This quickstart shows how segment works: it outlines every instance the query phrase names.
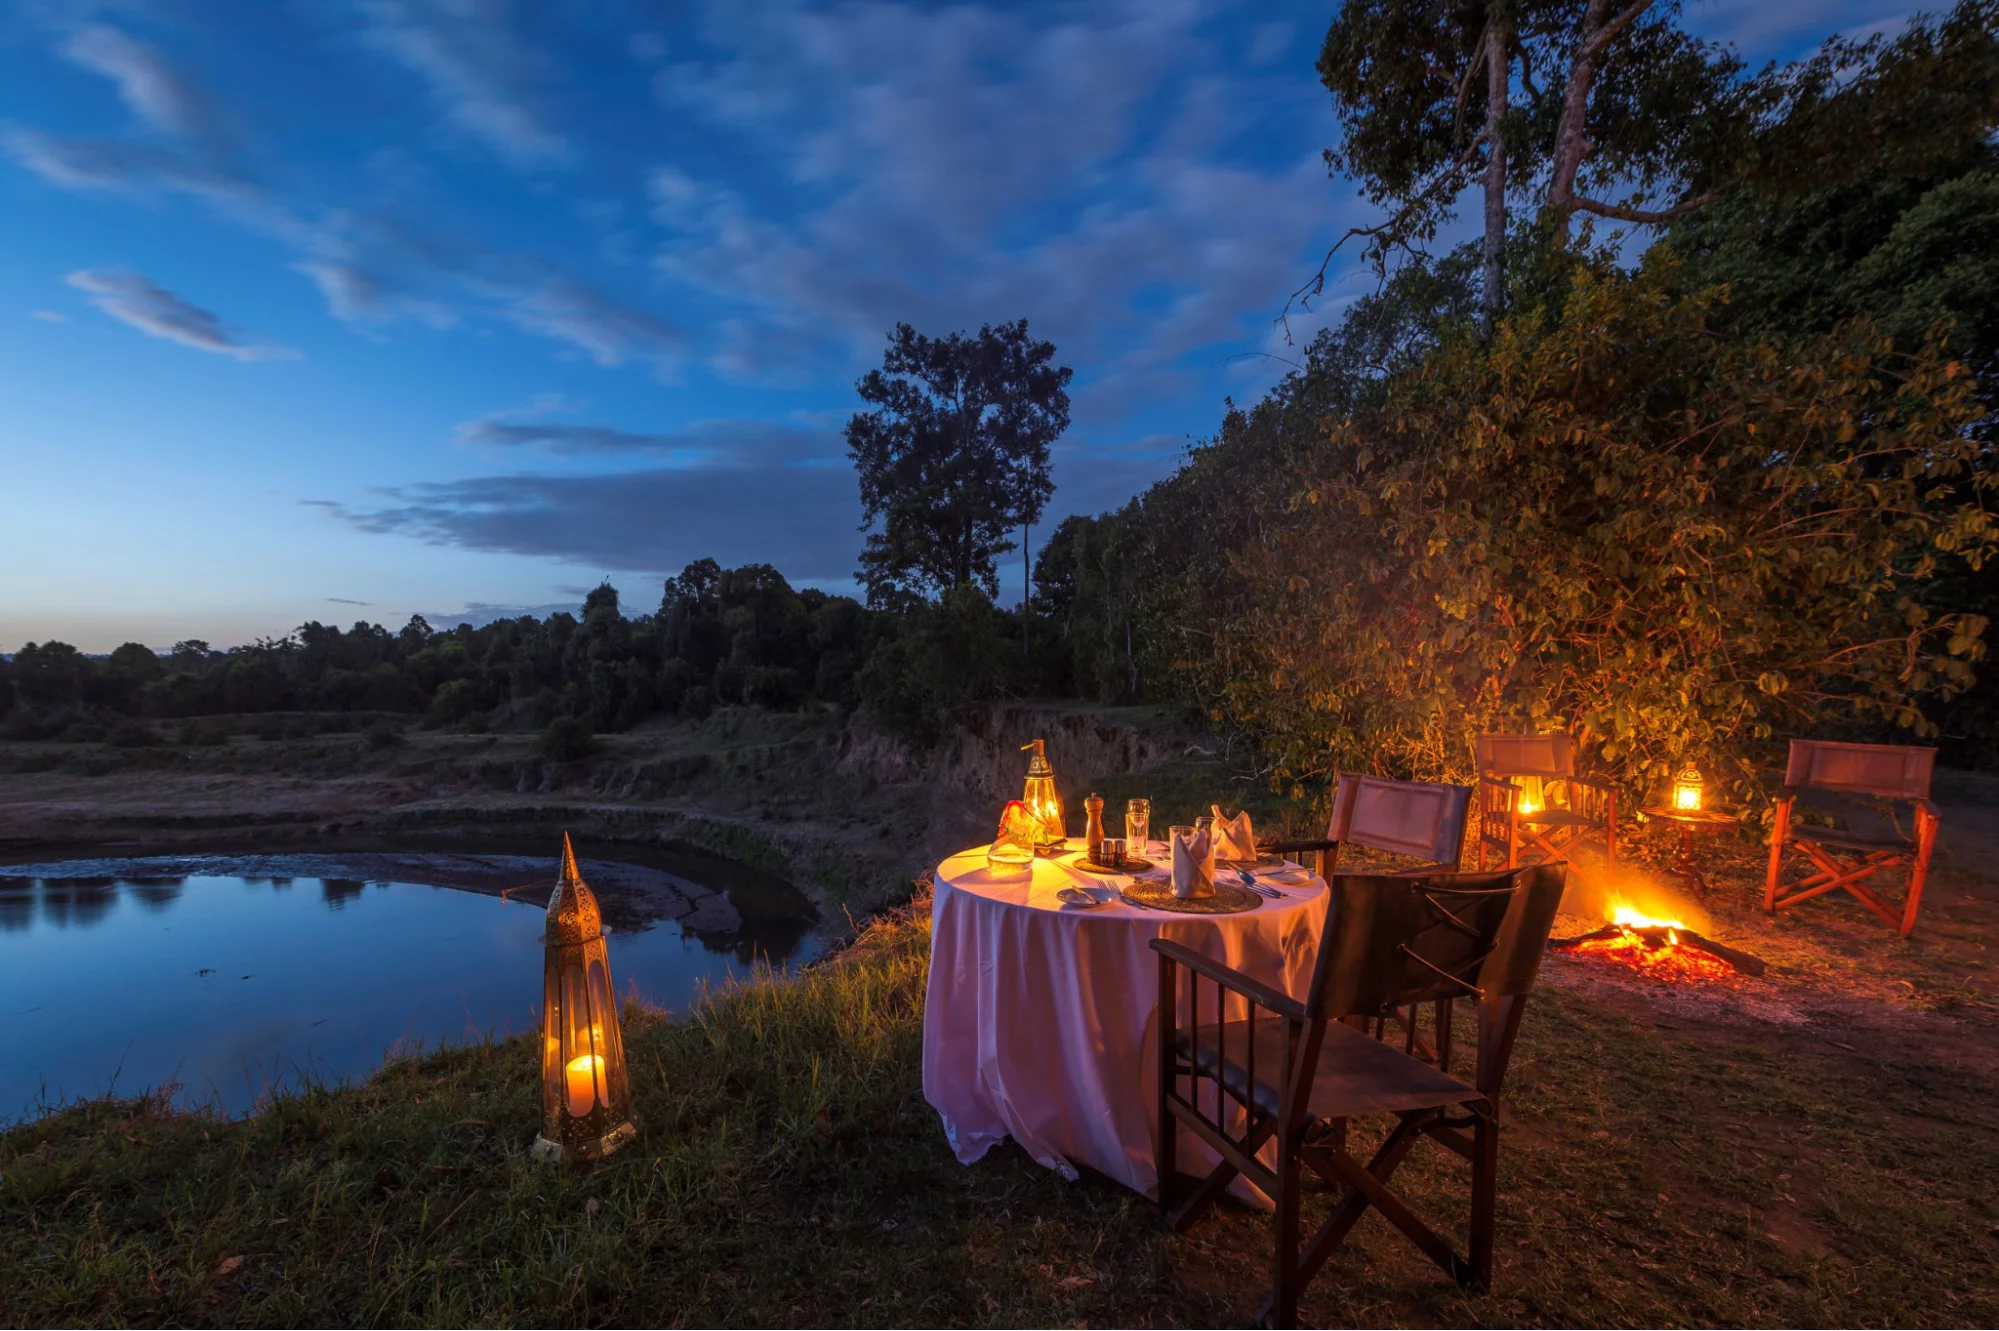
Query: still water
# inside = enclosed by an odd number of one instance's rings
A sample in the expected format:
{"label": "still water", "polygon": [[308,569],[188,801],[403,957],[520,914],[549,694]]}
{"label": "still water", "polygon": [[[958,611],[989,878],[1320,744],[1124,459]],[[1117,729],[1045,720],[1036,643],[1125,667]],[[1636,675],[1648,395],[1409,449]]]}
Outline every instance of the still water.
{"label": "still water", "polygon": [[[331,1082],[367,1072],[394,1051],[535,1029],[541,995],[543,911],[533,904],[418,882],[193,875],[168,877],[0,877],[0,1124],[75,1098],[178,1084],[180,1102],[245,1112],[273,1086],[295,1085],[304,1074]],[[701,934],[668,920],[609,936],[609,957],[618,991],[669,1008],[683,1008],[703,982],[716,983],[762,962],[801,965],[824,948],[805,926],[811,910],[799,897],[800,914],[748,908],[732,932]]]}

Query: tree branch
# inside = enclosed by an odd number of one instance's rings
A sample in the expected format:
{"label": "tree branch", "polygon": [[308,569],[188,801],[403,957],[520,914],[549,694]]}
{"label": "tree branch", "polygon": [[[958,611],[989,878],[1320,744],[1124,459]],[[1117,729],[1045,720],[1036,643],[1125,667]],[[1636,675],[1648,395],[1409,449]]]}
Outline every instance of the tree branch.
{"label": "tree branch", "polygon": [[1357,237],[1397,237],[1412,221],[1419,208],[1452,179],[1458,178],[1488,139],[1488,130],[1481,130],[1458,157],[1449,164],[1426,186],[1414,196],[1391,218],[1372,227],[1352,227],[1325,253],[1313,277],[1293,292],[1275,321],[1284,326],[1287,344],[1292,341],[1288,320],[1289,312],[1294,305],[1309,310],[1309,300],[1323,292],[1326,274],[1332,260],[1347,242]]}
{"label": "tree branch", "polygon": [[1573,195],[1568,196],[1566,206],[1573,211],[1583,211],[1607,218],[1643,224],[1657,224],[1669,221],[1720,199],[1726,192],[1717,188],[1666,209],[1658,210],[1647,210],[1612,204]]}
{"label": "tree branch", "polygon": [[[1583,19],[1583,39],[1573,56],[1556,137],[1547,201],[1551,207],[1561,209],[1565,218],[1583,205],[1574,195],[1574,185],[1582,163],[1592,148],[1586,126],[1589,98],[1604,49],[1651,5],[1652,0],[1638,0],[1607,20],[1608,0],[1589,0]],[[1616,216],[1597,208],[1586,209],[1607,216]],[[1626,217],[1621,220],[1645,221],[1637,217]]]}

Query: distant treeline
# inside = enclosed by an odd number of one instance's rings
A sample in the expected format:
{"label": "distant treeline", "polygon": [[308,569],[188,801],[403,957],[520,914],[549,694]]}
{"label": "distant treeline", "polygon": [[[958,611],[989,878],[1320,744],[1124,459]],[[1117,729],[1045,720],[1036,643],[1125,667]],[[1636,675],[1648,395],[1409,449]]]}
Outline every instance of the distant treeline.
{"label": "distant treeline", "polygon": [[97,658],[62,642],[30,643],[0,665],[0,715],[11,738],[49,738],[113,718],[159,719],[281,712],[403,713],[437,726],[523,724],[571,733],[623,730],[659,714],[703,718],[720,705],[749,705],[775,710],[866,706],[892,726],[919,736],[932,732],[959,706],[1000,696],[1068,691],[1065,653],[1052,632],[1023,654],[1020,613],[997,609],[979,587],[952,588],[936,601],[908,601],[889,611],[815,589],[796,589],[768,564],[726,569],[704,558],[665,582],[657,612],[627,618],[609,582],[589,593],[578,615],[526,616],[439,631],[417,616],[397,630],[362,621],[347,630],[311,621],[287,637],[219,651],[190,639],[162,654],[135,642]]}

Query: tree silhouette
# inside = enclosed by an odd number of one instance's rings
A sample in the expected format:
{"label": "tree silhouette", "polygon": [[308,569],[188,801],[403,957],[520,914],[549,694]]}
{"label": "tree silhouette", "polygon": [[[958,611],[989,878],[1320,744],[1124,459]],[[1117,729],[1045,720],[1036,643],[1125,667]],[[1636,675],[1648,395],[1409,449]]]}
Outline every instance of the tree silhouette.
{"label": "tree silhouette", "polygon": [[883,365],[857,382],[858,393],[874,410],[854,414],[845,433],[857,472],[868,538],[859,573],[875,605],[888,605],[907,595],[969,585],[997,593],[996,558],[1014,548],[1007,531],[1036,521],[1054,488],[1049,473],[1050,446],[1068,425],[1070,368],[1054,365],[1054,344],[1030,339],[1025,319],[981,328],[976,338],[958,332],[937,340],[900,323],[889,337]]}

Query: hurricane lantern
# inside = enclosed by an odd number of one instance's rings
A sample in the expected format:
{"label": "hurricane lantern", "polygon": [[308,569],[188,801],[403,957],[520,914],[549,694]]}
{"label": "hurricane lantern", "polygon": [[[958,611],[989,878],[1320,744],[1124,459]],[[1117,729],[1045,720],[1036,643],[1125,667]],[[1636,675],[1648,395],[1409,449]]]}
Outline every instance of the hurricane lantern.
{"label": "hurricane lantern", "polygon": [[1520,815],[1531,815],[1541,812],[1546,806],[1542,780],[1539,776],[1525,776],[1518,779],[1520,783],[1520,790],[1515,807],[1515,814]]}
{"label": "hurricane lantern", "polygon": [[1699,811],[1702,807],[1704,780],[1697,767],[1689,763],[1675,779],[1672,788],[1672,807],[1679,811]]}
{"label": "hurricane lantern", "polygon": [[1025,781],[1022,801],[1042,826],[1038,849],[1043,853],[1061,849],[1067,844],[1062,807],[1053,772],[1046,758],[1044,740],[1038,738],[1023,746],[1021,751],[1031,751],[1033,755]]}
{"label": "hurricane lantern", "polygon": [[599,905],[578,871],[569,836],[565,833],[559,880],[547,907],[542,1052],[543,1124],[531,1154],[544,1160],[595,1159],[610,1153],[637,1135],[630,1107],[629,1080]]}

